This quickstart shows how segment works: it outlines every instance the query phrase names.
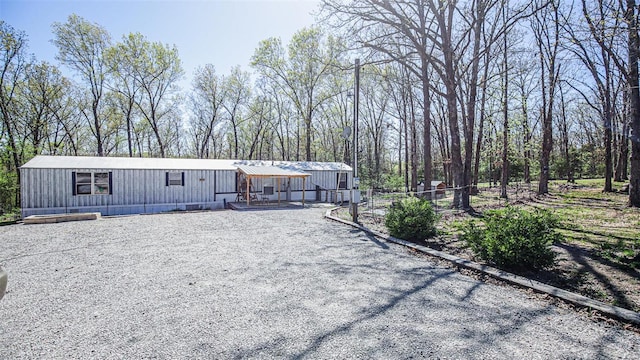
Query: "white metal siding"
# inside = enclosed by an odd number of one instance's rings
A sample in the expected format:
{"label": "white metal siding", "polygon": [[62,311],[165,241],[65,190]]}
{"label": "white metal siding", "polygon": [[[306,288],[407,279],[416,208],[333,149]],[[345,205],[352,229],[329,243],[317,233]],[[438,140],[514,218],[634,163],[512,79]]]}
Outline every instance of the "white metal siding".
{"label": "white metal siding", "polygon": [[234,198],[237,191],[236,186],[236,177],[237,171],[219,170],[216,174],[216,192],[219,194],[233,194]]}
{"label": "white metal siding", "polygon": [[349,189],[351,185],[352,175],[352,171],[331,171],[308,171],[312,174],[310,178],[311,186],[307,185],[306,187],[307,191],[308,189],[315,190],[315,185],[317,185],[324,189],[331,190],[337,190],[337,185],[338,173],[347,173],[347,189]]}

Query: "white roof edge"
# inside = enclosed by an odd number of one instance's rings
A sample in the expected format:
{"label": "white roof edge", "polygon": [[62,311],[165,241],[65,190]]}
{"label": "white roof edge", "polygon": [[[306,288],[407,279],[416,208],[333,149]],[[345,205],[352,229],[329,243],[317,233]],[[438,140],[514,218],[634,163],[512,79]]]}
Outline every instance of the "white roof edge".
{"label": "white roof edge", "polygon": [[299,171],[320,171],[324,170],[337,171],[352,171],[351,167],[343,163],[335,162],[305,162],[254,160],[207,159],[169,158],[140,158],[116,157],[71,156],[38,155],[20,167],[27,169],[135,169],[158,170],[237,170],[238,166],[244,165],[255,166],[275,166],[286,170]]}

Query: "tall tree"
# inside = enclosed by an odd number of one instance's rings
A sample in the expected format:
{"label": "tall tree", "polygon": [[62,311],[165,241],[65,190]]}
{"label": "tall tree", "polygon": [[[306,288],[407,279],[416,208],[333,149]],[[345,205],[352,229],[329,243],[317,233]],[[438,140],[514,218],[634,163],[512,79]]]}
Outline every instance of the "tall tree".
{"label": "tall tree", "polygon": [[628,29],[628,61],[629,67],[627,79],[629,91],[629,103],[631,130],[631,151],[629,197],[629,205],[635,207],[640,207],[640,103],[640,82],[638,69],[640,54],[640,41],[638,25],[638,13],[636,13],[636,4],[635,0],[627,0],[626,4],[625,19]]}
{"label": "tall tree", "polygon": [[140,100],[140,82],[136,76],[136,64],[138,60],[142,55],[144,37],[140,34],[132,34],[124,35],[121,41],[106,50],[105,55],[112,77],[112,81],[108,83],[108,87],[117,94],[116,98],[117,106],[123,117],[126,125],[127,150],[130,158],[134,156],[133,132],[135,119],[136,105]]}
{"label": "tall tree", "polygon": [[[508,37],[507,39],[508,32],[505,32],[503,36],[503,95],[503,140],[502,157],[501,180],[501,198],[508,198],[507,189],[509,165],[508,153],[509,143],[509,84]],[[502,21],[506,22],[508,7],[506,7],[502,14]]]}
{"label": "tall tree", "polygon": [[58,120],[63,115],[59,113],[61,103],[66,101],[64,91],[68,90],[68,81],[56,67],[46,62],[27,64],[25,87],[23,93],[24,111],[22,115],[24,131],[30,144],[28,151],[27,157],[40,154],[46,149],[57,148],[58,144],[48,144],[50,133],[60,134]]}
{"label": "tall tree", "polygon": [[16,30],[5,22],[0,19],[0,114],[2,117],[2,132],[0,135],[6,135],[9,147],[8,151],[13,162],[11,171],[15,172],[16,182],[15,206],[20,203],[19,197],[20,175],[19,168],[21,164],[21,160],[19,156],[19,145],[16,137],[18,119],[20,111],[16,100],[18,88],[24,76],[24,69],[26,62],[26,54],[27,38],[24,33]]}
{"label": "tall tree", "polygon": [[553,115],[554,103],[560,68],[558,57],[560,42],[560,27],[558,5],[555,0],[552,0],[549,5],[535,15],[531,22],[536,43],[539,51],[540,73],[542,127],[543,134],[540,161],[540,174],[538,190],[538,194],[548,194],[548,184],[550,177],[549,167],[553,145]]}
{"label": "tall tree", "polygon": [[[441,7],[427,0],[395,1],[374,0],[356,1],[347,4],[337,0],[323,0],[323,7],[327,19],[332,18],[335,26],[347,29],[348,36],[353,39],[358,46],[383,54],[391,60],[399,62],[421,80],[422,90],[421,103],[423,126],[424,180],[427,187],[431,183],[433,174],[432,165],[431,134],[431,104],[429,70],[435,57],[433,53],[434,43],[441,43],[432,29],[435,19],[428,15],[432,5],[439,9]],[[442,5],[448,9],[454,8],[447,3]]]}
{"label": "tall tree", "polygon": [[90,109],[82,112],[88,121],[96,141],[96,152],[98,156],[104,156],[104,118],[101,107],[101,102],[103,98],[107,76],[108,68],[104,55],[105,50],[110,46],[111,39],[109,34],[104,28],[97,24],[91,23],[76,14],[69,16],[66,23],[55,23],[51,26],[55,37],[53,41],[58,50],[56,59],[77,73],[81,81],[88,85],[90,92]]}
{"label": "tall tree", "polygon": [[[383,81],[384,71],[377,66],[370,66],[364,77],[361,85],[363,102],[361,119],[364,124],[364,131],[366,134],[366,139],[369,140],[367,154],[369,158],[368,169],[369,177],[377,183],[381,182],[381,173],[382,169],[381,160],[384,148],[383,138],[385,134],[384,119],[387,113],[387,109],[389,101],[388,92],[388,82]],[[415,183],[417,184],[417,159],[414,158]]]}
{"label": "tall tree", "polygon": [[245,114],[245,107],[249,104],[250,90],[250,77],[249,73],[242,71],[239,67],[235,67],[231,70],[231,74],[223,79],[223,86],[225,95],[221,104],[226,113],[226,117],[231,127],[233,139],[233,153],[229,156],[238,160],[239,157],[239,133]]}
{"label": "tall tree", "polygon": [[221,111],[225,97],[223,88],[220,77],[216,74],[214,65],[208,64],[203,67],[200,67],[195,70],[194,77],[192,81],[191,104],[193,113],[190,128],[192,133],[196,154],[198,158],[209,158],[211,143],[215,141],[215,129],[220,123]]}
{"label": "tall tree", "polygon": [[337,39],[325,36],[319,28],[305,28],[295,33],[288,47],[288,51],[285,52],[280,39],[272,38],[261,41],[252,58],[252,65],[261,76],[278,85],[279,89],[286,94],[294,105],[298,116],[303,121],[304,131],[304,144],[305,160],[312,161],[313,118],[316,111],[327,99],[333,95],[322,91],[323,85],[329,73],[334,70],[341,60],[342,47]]}
{"label": "tall tree", "polygon": [[[629,206],[640,207],[640,141],[637,134],[640,134],[640,91],[638,87],[640,83],[638,76],[638,60],[640,56],[640,42],[638,32],[638,15],[635,0],[618,1],[596,0],[599,8],[607,11],[603,13],[595,12],[600,18],[594,17],[594,11],[588,6],[593,4],[583,0],[582,5],[584,18],[588,23],[591,35],[603,51],[607,54],[623,76],[627,85],[627,91],[625,95],[631,132],[631,151],[629,195]],[[609,44],[609,32],[602,33],[601,26],[602,22],[609,23],[618,19],[623,15],[626,32],[626,39],[621,38],[612,43],[616,45],[623,43],[620,49]]]}
{"label": "tall tree", "polygon": [[9,152],[13,161],[13,168],[19,185],[20,181],[20,161],[18,143],[16,137],[18,117],[20,110],[17,106],[18,89],[24,76],[24,71],[26,63],[26,54],[27,38],[24,33],[15,29],[5,22],[0,19],[0,56],[2,68],[0,74],[0,113],[2,117],[3,130],[7,137],[9,148]]}
{"label": "tall tree", "polygon": [[[592,94],[579,91],[585,102],[600,113],[603,121],[605,152],[605,180],[604,191],[609,192],[613,191],[612,184],[613,169],[612,148],[612,122],[614,114],[613,109],[613,88],[614,70],[611,57],[603,48],[607,47],[612,48],[620,34],[621,28],[620,23],[623,19],[618,17],[612,18],[607,18],[607,6],[602,1],[598,1],[595,8],[588,8],[583,1],[582,15],[594,20],[590,30],[588,26],[580,26],[581,22],[566,21],[572,14],[565,15],[564,25],[565,33],[569,39],[566,47],[585,67],[595,84],[598,103],[593,103]],[[591,35],[587,35],[597,31],[597,38],[603,42],[604,47],[600,47]]]}
{"label": "tall tree", "polygon": [[137,103],[140,111],[152,130],[156,141],[160,157],[165,157],[167,145],[163,135],[165,130],[171,128],[171,120],[169,116],[176,105],[175,100],[172,96],[177,89],[177,82],[183,77],[183,71],[177,48],[173,46],[163,44],[159,42],[151,42],[138,33],[135,41],[137,45],[138,57],[133,59],[133,67],[134,77],[142,93]]}
{"label": "tall tree", "polygon": [[[395,1],[379,0],[354,1],[348,4],[335,0],[324,0],[323,5],[327,16],[335,15],[334,25],[345,28],[360,47],[374,51],[402,64],[415,73],[422,82],[422,99],[425,164],[425,183],[431,183],[431,150],[430,135],[431,89],[446,101],[447,125],[450,141],[450,165],[453,177],[453,185],[462,189],[454,194],[454,207],[470,208],[469,198],[471,181],[471,169],[475,123],[475,107],[478,81],[469,81],[469,99],[463,99],[460,75],[468,70],[473,78],[478,78],[480,60],[493,42],[520,20],[530,15],[528,3],[513,12],[507,21],[492,22],[502,24],[497,29],[491,30],[493,36],[483,37],[488,13],[499,14],[498,8],[507,6],[506,2],[494,1],[476,1],[469,3],[456,1],[414,0]],[[442,84],[442,89],[430,85],[429,69],[433,69]],[[463,52],[470,49],[471,54],[469,68],[463,66]],[[462,159],[461,123],[466,142],[464,164]]]}

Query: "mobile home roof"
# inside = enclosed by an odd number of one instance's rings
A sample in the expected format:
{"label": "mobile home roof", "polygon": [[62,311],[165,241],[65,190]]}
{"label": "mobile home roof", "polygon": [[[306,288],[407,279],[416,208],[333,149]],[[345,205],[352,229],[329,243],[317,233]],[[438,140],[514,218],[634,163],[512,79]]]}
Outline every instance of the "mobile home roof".
{"label": "mobile home roof", "polygon": [[293,171],[316,171],[320,170],[351,171],[351,167],[345,164],[336,162],[298,162],[276,161],[246,160],[208,159],[159,158],[100,157],[78,156],[54,156],[38,155],[22,166],[22,168],[61,169],[132,169],[165,170],[237,170],[239,166],[274,166]]}

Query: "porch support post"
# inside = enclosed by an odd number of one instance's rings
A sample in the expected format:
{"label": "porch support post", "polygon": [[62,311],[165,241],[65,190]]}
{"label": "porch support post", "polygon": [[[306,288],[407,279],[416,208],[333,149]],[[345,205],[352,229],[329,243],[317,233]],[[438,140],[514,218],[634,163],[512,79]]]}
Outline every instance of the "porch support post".
{"label": "porch support post", "polygon": [[302,205],[304,208],[305,199],[305,195],[306,181],[306,177],[302,177],[303,182],[302,193]]}
{"label": "porch support post", "polygon": [[250,205],[250,188],[251,178],[248,174],[247,176],[247,180],[246,195],[247,207],[251,206]]}
{"label": "porch support post", "polygon": [[278,197],[278,206],[280,206],[281,196],[281,179],[279,176],[277,179]]}

